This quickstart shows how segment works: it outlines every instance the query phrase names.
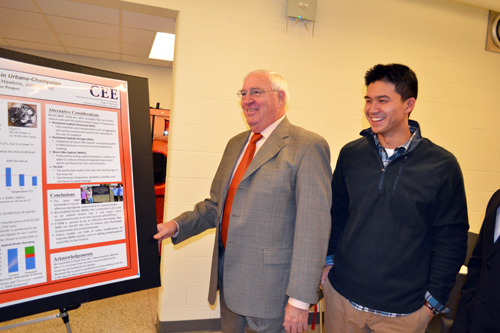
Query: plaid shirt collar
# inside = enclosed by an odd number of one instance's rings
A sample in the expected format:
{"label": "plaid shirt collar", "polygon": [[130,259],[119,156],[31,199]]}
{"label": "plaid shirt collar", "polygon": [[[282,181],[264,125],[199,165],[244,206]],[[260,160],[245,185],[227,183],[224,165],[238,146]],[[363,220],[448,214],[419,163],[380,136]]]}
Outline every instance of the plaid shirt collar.
{"label": "plaid shirt collar", "polygon": [[419,137],[418,131],[418,127],[414,126],[410,124],[409,127],[410,131],[412,134],[410,138],[402,145],[395,148],[394,153],[390,156],[388,156],[386,149],[382,147],[378,139],[376,134],[372,132],[373,137],[384,165],[387,166],[390,162],[394,160],[398,157],[402,155],[407,151],[408,151],[413,142],[414,137],[417,136]]}

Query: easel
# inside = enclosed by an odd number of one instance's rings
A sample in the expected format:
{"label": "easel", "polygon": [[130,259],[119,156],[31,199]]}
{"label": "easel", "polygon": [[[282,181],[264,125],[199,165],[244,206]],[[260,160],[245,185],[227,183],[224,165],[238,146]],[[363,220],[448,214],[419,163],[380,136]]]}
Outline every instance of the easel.
{"label": "easel", "polygon": [[70,333],[72,332],[71,329],[69,322],[69,318],[68,311],[76,309],[80,307],[80,303],[75,303],[77,304],[72,305],[62,308],[59,309],[61,313],[53,315],[23,322],[6,326],[0,327],[0,331],[9,329],[35,323],[44,321],[57,318],[62,318],[62,319],[66,326],[67,332]]}

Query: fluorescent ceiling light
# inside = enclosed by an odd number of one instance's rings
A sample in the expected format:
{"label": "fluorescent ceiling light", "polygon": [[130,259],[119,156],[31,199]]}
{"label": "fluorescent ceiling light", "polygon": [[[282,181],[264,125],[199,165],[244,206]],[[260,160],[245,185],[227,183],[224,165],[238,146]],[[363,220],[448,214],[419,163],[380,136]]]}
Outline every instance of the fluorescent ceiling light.
{"label": "fluorescent ceiling light", "polygon": [[173,61],[174,53],[175,35],[173,34],[157,32],[149,57],[149,58],[162,60]]}

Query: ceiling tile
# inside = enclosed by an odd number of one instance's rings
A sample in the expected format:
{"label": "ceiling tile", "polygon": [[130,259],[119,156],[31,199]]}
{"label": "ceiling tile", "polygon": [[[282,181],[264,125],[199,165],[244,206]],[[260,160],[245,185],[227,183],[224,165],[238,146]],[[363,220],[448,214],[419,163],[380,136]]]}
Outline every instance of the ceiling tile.
{"label": "ceiling tile", "polygon": [[64,34],[59,34],[62,43],[67,47],[72,47],[85,49],[90,50],[95,50],[99,51],[116,53],[120,53],[119,42],[91,38]]}
{"label": "ceiling tile", "polygon": [[1,0],[0,3],[0,8],[9,8],[16,9],[33,12],[39,12],[38,8],[37,7],[32,0]]}
{"label": "ceiling tile", "polygon": [[24,50],[29,49],[58,53],[137,63],[165,67],[172,67],[172,62],[157,60],[148,58],[151,46],[157,32],[175,33],[175,18],[178,12],[162,8],[137,4],[119,0],[0,0],[0,46]]}
{"label": "ceiling tile", "polygon": [[109,40],[119,41],[119,30],[118,26],[116,26],[105,24],[87,21],[47,15],[48,20],[56,32],[61,33],[80,36],[90,37]]}
{"label": "ceiling tile", "polygon": [[42,14],[12,9],[2,8],[0,11],[0,21],[4,25],[19,27],[36,27],[37,30],[50,31],[52,30],[44,18]]}
{"label": "ceiling tile", "polygon": [[74,48],[67,48],[68,52],[73,55],[83,56],[97,58],[104,59],[120,61],[120,55],[115,53],[111,53],[95,51],[82,49]]}
{"label": "ceiling tile", "polygon": [[162,32],[174,34],[175,32],[175,20],[173,19],[163,17],[148,15],[140,13],[125,11],[123,11],[122,18],[122,25],[125,27],[140,28],[138,29],[150,30],[158,32]]}
{"label": "ceiling tile", "polygon": [[116,25],[119,25],[119,10],[115,9],[77,2],[64,0],[35,0],[40,7],[43,13],[49,15],[71,18]]}
{"label": "ceiling tile", "polygon": [[29,29],[25,28],[0,25],[0,36],[4,38],[36,42],[41,43],[45,43],[55,45],[60,45],[60,43],[56,36],[51,32],[44,31],[40,31],[36,29]]}
{"label": "ceiling tile", "polygon": [[122,27],[122,42],[130,43],[135,44],[146,45],[150,47],[153,43],[156,33],[155,31],[151,31],[145,30]]}
{"label": "ceiling tile", "polygon": [[149,58],[150,48],[149,46],[133,44],[126,43],[122,43],[122,54],[123,54],[142,57]]}
{"label": "ceiling tile", "polygon": [[44,51],[50,52],[67,54],[67,53],[63,46],[45,44],[43,43],[38,43],[30,42],[15,40],[8,40],[9,44],[16,48],[28,49]]}

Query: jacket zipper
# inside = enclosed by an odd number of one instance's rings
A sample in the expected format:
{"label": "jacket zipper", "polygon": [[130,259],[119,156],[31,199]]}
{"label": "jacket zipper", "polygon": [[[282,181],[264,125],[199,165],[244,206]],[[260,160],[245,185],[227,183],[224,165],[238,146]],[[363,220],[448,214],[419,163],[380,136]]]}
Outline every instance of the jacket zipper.
{"label": "jacket zipper", "polygon": [[403,161],[398,172],[396,179],[393,186],[392,193],[394,193],[400,176],[402,172],[402,169],[408,157],[406,153],[403,155],[398,157],[394,160],[389,162],[385,167],[379,153],[377,152],[380,161],[382,166],[380,179],[378,189],[381,190],[383,186],[385,177],[386,170],[389,165],[390,164],[395,161],[400,157],[404,157]]}
{"label": "jacket zipper", "polygon": [[404,158],[402,163],[398,172],[398,174],[394,183],[393,189],[393,193],[395,192],[398,181],[402,171],[402,169],[406,161],[408,156],[406,155],[404,155]]}

